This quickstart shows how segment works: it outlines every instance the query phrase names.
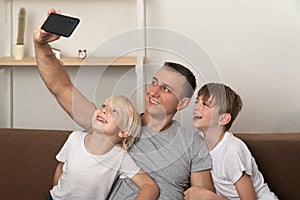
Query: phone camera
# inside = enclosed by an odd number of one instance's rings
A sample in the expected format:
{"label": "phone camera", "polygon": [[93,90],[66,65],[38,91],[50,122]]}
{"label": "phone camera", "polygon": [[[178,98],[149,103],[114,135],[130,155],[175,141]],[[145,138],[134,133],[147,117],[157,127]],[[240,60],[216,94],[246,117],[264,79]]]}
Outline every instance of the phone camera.
{"label": "phone camera", "polygon": [[69,24],[72,24],[76,21],[74,19],[69,19]]}

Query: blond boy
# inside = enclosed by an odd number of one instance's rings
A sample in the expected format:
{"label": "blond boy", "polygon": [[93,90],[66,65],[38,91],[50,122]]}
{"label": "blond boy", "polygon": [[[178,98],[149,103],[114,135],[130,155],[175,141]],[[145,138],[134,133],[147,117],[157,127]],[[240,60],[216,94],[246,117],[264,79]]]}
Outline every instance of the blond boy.
{"label": "blond boy", "polygon": [[123,178],[129,178],[141,189],[136,199],[157,199],[159,192],[156,183],[145,173],[137,166],[127,152],[134,143],[135,139],[140,135],[141,120],[139,115],[128,98],[120,95],[108,98],[98,109],[96,109],[92,118],[92,130],[88,132],[76,131],[72,132],[68,139],[56,157],[59,162],[54,177],[54,185],[50,193],[49,199],[93,199],[98,200],[107,199],[109,193],[114,182],[118,177]]}

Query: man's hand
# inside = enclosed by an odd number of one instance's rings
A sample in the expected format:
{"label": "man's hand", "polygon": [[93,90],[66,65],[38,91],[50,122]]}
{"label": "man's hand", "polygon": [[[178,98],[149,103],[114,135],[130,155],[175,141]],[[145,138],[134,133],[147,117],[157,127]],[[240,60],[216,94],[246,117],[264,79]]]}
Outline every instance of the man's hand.
{"label": "man's hand", "polygon": [[184,200],[226,200],[226,198],[224,198],[218,195],[210,190],[206,189],[207,188],[199,187],[195,186],[190,188],[184,192]]}
{"label": "man's hand", "polygon": [[[36,28],[35,27],[33,39],[35,44],[38,45],[44,45],[56,40],[57,40],[61,37],[59,35],[53,34],[45,31],[41,29],[41,27],[44,22],[43,20]],[[48,15],[50,15],[50,13],[55,13],[60,14],[62,13],[58,10],[56,10],[53,8],[48,11]]]}

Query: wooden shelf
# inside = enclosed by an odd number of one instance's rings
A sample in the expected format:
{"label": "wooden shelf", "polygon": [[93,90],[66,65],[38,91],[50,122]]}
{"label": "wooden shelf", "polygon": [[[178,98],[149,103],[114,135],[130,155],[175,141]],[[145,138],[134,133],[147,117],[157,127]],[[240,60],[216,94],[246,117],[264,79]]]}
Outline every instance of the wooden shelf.
{"label": "wooden shelf", "polygon": [[[82,60],[78,57],[63,57],[59,60],[62,62],[63,66],[83,66],[81,65],[88,66],[135,66],[136,64],[136,57],[132,56],[133,57],[128,56],[130,57],[87,57],[86,59]],[[12,57],[0,57],[0,66],[36,66],[36,61],[34,57],[25,57],[24,59],[20,60],[16,60]]]}

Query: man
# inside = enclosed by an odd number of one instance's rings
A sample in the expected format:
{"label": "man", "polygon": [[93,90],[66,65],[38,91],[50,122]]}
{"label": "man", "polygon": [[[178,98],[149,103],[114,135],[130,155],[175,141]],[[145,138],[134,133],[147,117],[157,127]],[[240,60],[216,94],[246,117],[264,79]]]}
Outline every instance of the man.
{"label": "man", "polygon": [[[205,141],[198,134],[188,131],[172,118],[176,112],[185,108],[189,105],[192,95],[196,87],[196,81],[194,76],[191,71],[181,65],[174,63],[165,63],[163,67],[156,73],[147,89],[145,101],[146,105],[146,111],[141,115],[143,124],[141,135],[139,139],[129,152],[137,164],[155,180],[160,189],[160,194],[159,199],[183,199],[183,192],[191,186],[204,187],[213,191],[213,186],[210,173],[211,165],[211,161]],[[50,46],[48,43],[58,39],[59,36],[47,33],[38,26],[34,32],[34,43],[37,63],[39,71],[44,81],[48,88],[55,96],[60,104],[76,122],[87,130],[91,128],[91,118],[93,113],[96,108],[94,104],[85,98],[72,83],[68,75],[60,63],[53,54]],[[115,184],[114,188],[111,192],[110,199],[133,199],[138,192],[138,188],[128,179],[119,179]],[[48,12],[58,12],[53,9]]]}

